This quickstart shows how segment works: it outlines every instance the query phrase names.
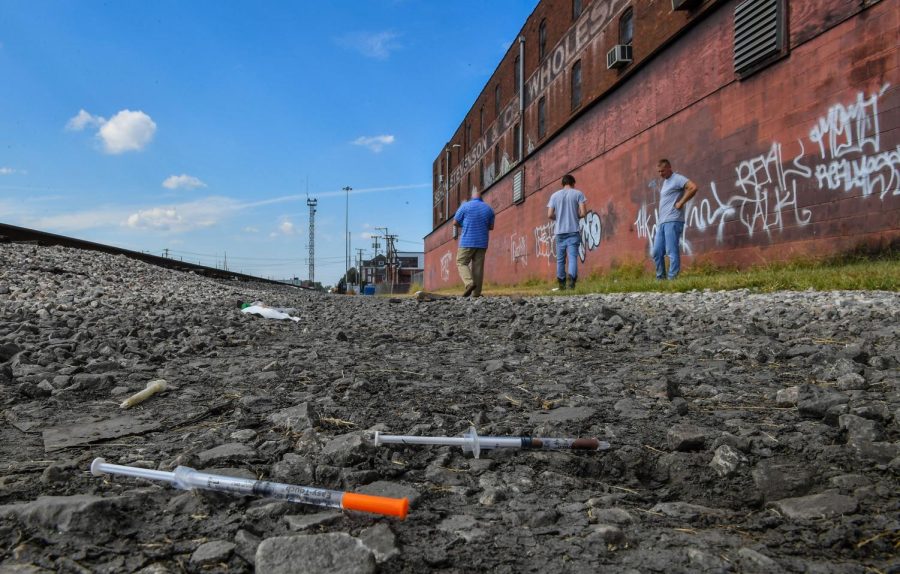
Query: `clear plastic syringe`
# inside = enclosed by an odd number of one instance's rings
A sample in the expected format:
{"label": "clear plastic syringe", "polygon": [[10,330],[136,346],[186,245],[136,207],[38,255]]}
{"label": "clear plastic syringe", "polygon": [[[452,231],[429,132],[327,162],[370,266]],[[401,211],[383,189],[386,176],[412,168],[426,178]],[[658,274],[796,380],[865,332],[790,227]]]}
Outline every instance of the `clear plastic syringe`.
{"label": "clear plastic syringe", "polygon": [[311,505],[389,515],[405,519],[408,511],[409,502],[407,498],[393,498],[314,488],[267,481],[247,479],[204,473],[185,466],[179,466],[172,472],[154,470],[106,463],[103,458],[95,458],[91,466],[92,475],[99,476],[106,473],[170,482],[177,488],[185,490],[201,489],[274,498]]}
{"label": "clear plastic syringe", "polygon": [[471,427],[462,437],[436,437],[420,436],[386,435],[376,431],[374,435],[374,443],[377,447],[381,444],[409,444],[461,446],[465,452],[472,452],[475,458],[479,458],[481,449],[510,448],[562,450],[589,450],[593,451],[610,449],[610,443],[593,438],[559,438],[478,436],[475,427]]}

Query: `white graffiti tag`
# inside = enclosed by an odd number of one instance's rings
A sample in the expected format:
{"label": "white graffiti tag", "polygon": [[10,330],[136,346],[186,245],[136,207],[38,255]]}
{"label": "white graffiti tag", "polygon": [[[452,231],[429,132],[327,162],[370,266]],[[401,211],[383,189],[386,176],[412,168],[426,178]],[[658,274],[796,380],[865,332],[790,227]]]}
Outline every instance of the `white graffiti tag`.
{"label": "white graffiti tag", "polygon": [[599,215],[593,211],[589,211],[584,218],[579,219],[579,230],[581,234],[581,243],[579,247],[579,258],[584,263],[587,251],[592,251],[598,247],[600,243],[602,232],[601,221]]}
{"label": "white graffiti tag", "polygon": [[510,248],[513,264],[519,263],[524,266],[528,266],[528,253],[526,237],[515,233],[512,233],[510,240]]}
{"label": "white graffiti tag", "polygon": [[539,258],[547,258],[549,263],[551,258],[555,258],[555,254],[556,240],[553,231],[553,222],[549,222],[535,228],[534,227],[535,249],[535,255]]}
{"label": "white graffiti tag", "polygon": [[900,195],[900,144],[894,149],[881,150],[878,105],[879,98],[887,91],[889,84],[885,84],[879,92],[866,98],[863,92],[859,92],[855,102],[847,106],[839,103],[831,107],[825,116],[820,117],[809,133],[809,139],[819,145],[821,160],[831,160],[814,166],[819,189],[851,191],[858,188],[864,198],[877,193],[882,200],[889,194]]}
{"label": "white graffiti tag", "polygon": [[441,277],[443,281],[448,281],[450,276],[450,266],[452,259],[452,254],[448,251],[441,257],[440,261],[441,273]]}

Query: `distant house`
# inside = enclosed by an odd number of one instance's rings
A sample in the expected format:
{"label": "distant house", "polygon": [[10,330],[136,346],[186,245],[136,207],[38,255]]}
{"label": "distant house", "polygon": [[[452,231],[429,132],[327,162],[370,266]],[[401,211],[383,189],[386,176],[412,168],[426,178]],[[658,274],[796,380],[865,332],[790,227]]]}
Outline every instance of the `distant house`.
{"label": "distant house", "polygon": [[411,283],[421,283],[421,277],[424,270],[424,252],[398,252],[394,252],[391,262],[386,255],[378,255],[371,259],[362,261],[361,277],[364,284],[376,284],[376,293],[404,293],[408,291]]}

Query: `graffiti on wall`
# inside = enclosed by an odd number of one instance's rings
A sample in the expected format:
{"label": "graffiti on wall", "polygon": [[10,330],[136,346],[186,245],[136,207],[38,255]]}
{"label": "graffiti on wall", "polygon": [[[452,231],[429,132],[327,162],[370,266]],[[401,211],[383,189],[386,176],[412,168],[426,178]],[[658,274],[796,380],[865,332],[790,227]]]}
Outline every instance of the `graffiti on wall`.
{"label": "graffiti on wall", "polygon": [[[821,190],[850,192],[857,189],[862,199],[876,195],[882,199],[889,195],[900,195],[900,147],[883,151],[880,146],[877,105],[888,87],[886,84],[880,91],[867,97],[861,91],[851,105],[835,104],[818,120],[809,132],[809,141],[818,147],[819,155],[807,156],[803,139],[798,140],[799,151],[792,158],[784,159],[782,143],[774,142],[767,152],[741,161],[734,169],[736,193],[723,200],[719,195],[716,182],[711,182],[706,197],[693,199],[685,217],[686,224],[682,247],[686,253],[692,254],[688,231],[702,234],[715,228],[717,244],[723,242],[725,223],[735,221],[749,237],[762,233],[771,238],[773,233],[782,233],[786,227],[805,227],[812,221],[812,209],[802,208],[798,192],[814,186]],[[650,210],[645,202],[639,209],[634,224],[639,238],[646,238],[651,251],[658,220],[658,209]],[[654,180],[647,185],[657,195],[658,183]]]}
{"label": "graffiti on wall", "polygon": [[579,247],[579,257],[582,262],[585,262],[586,252],[594,250],[599,247],[602,235],[602,229],[600,215],[590,210],[585,216],[579,220],[579,230],[581,234],[581,244]]}
{"label": "graffiti on wall", "polygon": [[[581,244],[579,248],[579,258],[583,263],[588,252],[596,250],[600,245],[602,237],[602,225],[600,215],[590,210],[585,217],[579,219],[579,231],[581,235]],[[547,259],[548,265],[556,260],[556,237],[554,233],[554,222],[550,221],[534,228],[533,233],[535,243],[534,252],[536,257]]]}
{"label": "graffiti on wall", "polygon": [[554,225],[552,221],[534,228],[533,232],[535,243],[535,256],[538,258],[546,258],[549,262],[551,258],[555,258],[556,242],[554,232]]}
{"label": "graffiti on wall", "polygon": [[526,236],[513,233],[510,238],[510,248],[513,264],[520,264],[527,267],[528,263],[528,249]]}
{"label": "graffiti on wall", "polygon": [[450,265],[452,261],[452,253],[449,251],[442,255],[440,259],[441,277],[443,281],[448,281],[450,277]]}
{"label": "graffiti on wall", "polygon": [[889,194],[900,195],[900,144],[895,149],[881,150],[878,111],[878,102],[890,86],[886,83],[879,92],[866,97],[861,91],[854,102],[846,106],[840,103],[831,107],[810,130],[809,139],[819,147],[819,162],[814,169],[819,189],[850,191],[859,190],[864,198],[876,194],[882,199]]}

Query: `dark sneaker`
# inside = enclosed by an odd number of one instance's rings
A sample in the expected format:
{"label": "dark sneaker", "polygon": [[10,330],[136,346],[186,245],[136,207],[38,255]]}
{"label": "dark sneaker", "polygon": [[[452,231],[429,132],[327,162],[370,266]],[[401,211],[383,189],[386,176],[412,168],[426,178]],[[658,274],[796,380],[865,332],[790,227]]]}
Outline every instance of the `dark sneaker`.
{"label": "dark sneaker", "polygon": [[566,283],[565,279],[558,279],[558,289],[561,290],[565,290],[566,288]]}
{"label": "dark sneaker", "polygon": [[466,288],[462,296],[465,298],[465,297],[469,297],[475,290],[476,287],[475,287],[474,283]]}
{"label": "dark sneaker", "polygon": [[576,282],[577,278],[570,276],[568,276],[567,288],[570,289],[575,289]]}

